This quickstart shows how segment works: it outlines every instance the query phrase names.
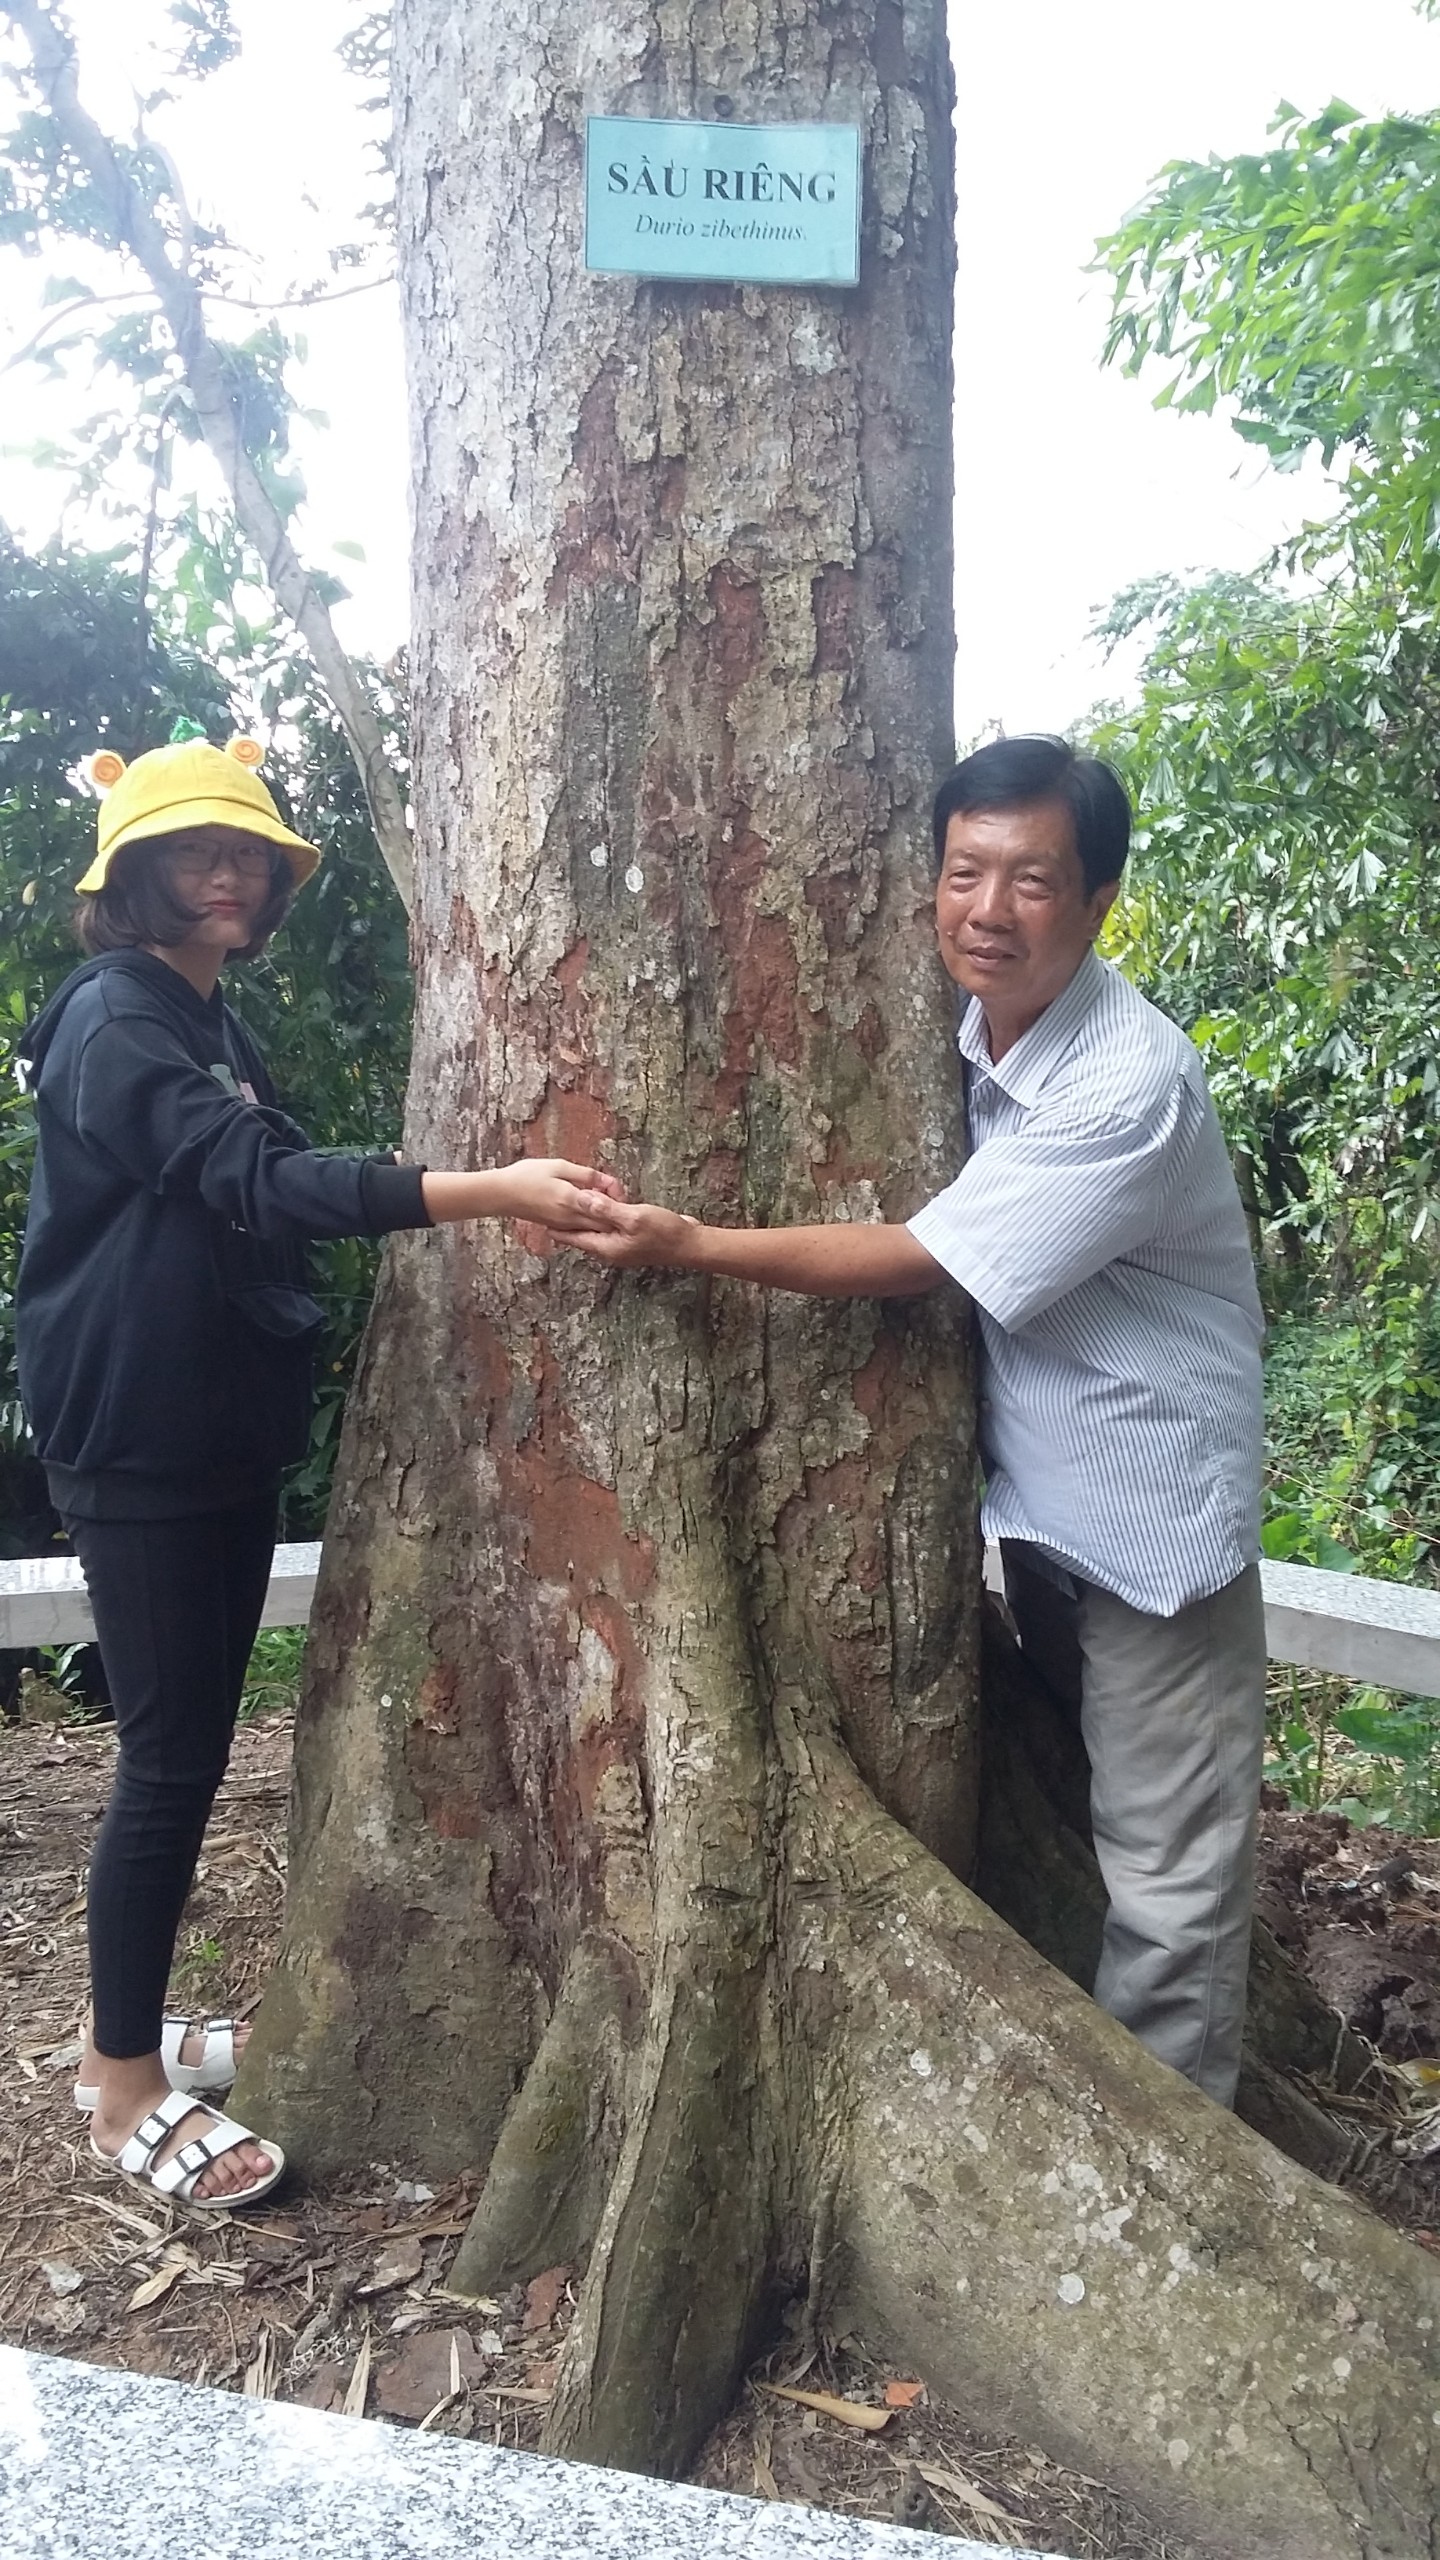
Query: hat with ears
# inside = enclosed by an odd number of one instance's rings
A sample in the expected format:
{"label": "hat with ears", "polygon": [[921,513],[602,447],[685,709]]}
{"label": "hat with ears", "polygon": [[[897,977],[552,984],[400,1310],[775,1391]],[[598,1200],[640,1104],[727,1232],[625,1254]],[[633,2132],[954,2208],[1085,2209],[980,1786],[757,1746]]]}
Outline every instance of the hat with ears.
{"label": "hat with ears", "polygon": [[264,752],[254,739],[236,738],[222,751],[200,737],[190,737],[143,753],[128,765],[118,754],[104,749],[89,760],[88,777],[105,795],[99,812],[97,856],[77,886],[80,893],[93,893],[104,887],[114,855],[126,845],[183,830],[219,825],[273,843],[283,854],[298,889],[320,864],[320,852],[284,826],[271,794],[255,772]]}

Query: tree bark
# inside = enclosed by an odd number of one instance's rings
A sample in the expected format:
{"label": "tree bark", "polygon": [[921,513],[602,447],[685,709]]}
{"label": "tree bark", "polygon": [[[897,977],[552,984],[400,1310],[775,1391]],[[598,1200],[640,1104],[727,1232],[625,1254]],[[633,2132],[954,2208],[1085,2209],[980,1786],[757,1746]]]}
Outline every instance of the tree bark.
{"label": "tree bark", "polygon": [[[965,1318],[956,1300],[823,1305],[688,1279],[610,1276],[511,1235],[445,1232],[392,1249],[348,1423],[301,1720],[291,1908],[238,2097],[312,2169],[378,2156],[490,2173],[451,2283],[478,2292],[573,2255],[587,2268],[548,2426],[552,2447],[658,2469],[689,2461],[787,2293],[893,2336],[934,2385],[1107,2473],[1167,2524],[1178,2552],[1379,2560],[1433,2505],[1432,2337],[1440,2270],[1150,2060],[969,1889],[978,1814],[978,1556]],[[950,1006],[929,930],[928,798],[950,752],[950,86],[941,0],[402,1],[396,24],[399,207],[415,440],[418,1017],[408,1146],[445,1162],[562,1150],[715,1219],[899,1218],[952,1176],[961,1146]],[[639,283],[583,273],[579,229],[586,112],[853,120],[866,139],[862,286],[852,293]]]}

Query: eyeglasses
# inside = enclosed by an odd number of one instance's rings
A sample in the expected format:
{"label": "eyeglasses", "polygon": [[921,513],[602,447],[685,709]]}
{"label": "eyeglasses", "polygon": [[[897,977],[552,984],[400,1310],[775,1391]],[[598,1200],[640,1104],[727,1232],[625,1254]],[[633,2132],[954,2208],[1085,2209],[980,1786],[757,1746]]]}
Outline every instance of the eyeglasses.
{"label": "eyeglasses", "polygon": [[173,872],[184,878],[205,879],[227,868],[243,879],[257,881],[269,878],[272,856],[266,848],[245,843],[214,848],[182,844],[167,848],[167,860]]}

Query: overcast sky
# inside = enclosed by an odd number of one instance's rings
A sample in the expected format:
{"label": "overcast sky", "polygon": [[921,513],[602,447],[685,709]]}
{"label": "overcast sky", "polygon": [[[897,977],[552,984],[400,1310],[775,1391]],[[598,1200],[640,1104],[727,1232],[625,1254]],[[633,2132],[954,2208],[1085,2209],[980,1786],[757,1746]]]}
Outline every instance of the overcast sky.
{"label": "overcast sky", "polygon": [[[1248,566],[1326,500],[1319,474],[1277,478],[1217,420],[1155,413],[1142,386],[1098,371],[1106,289],[1083,273],[1097,235],[1115,226],[1166,160],[1257,147],[1282,96],[1311,112],[1340,94],[1365,113],[1440,105],[1440,35],[1400,0],[1007,0],[1006,7],[954,0],[960,196],[957,395],[959,724],[963,736],[996,718],[1013,727],[1066,725],[1108,683],[1084,637],[1091,616],[1119,586],[1157,571]],[[198,202],[261,255],[256,292],[277,292],[316,272],[367,191],[365,122],[331,52],[354,0],[236,0],[245,58],[171,111],[163,128]],[[405,467],[400,360],[393,294],[384,289],[305,316],[309,355],[296,389],[332,420],[329,434],[300,433],[313,497],[300,531],[310,557],[342,574],[355,593],[341,620],[349,642],[386,654],[405,630]],[[16,456],[17,445],[64,428],[67,402],[13,373],[0,379],[0,517],[35,539],[54,521],[54,482]],[[159,19],[153,0],[71,0],[95,112],[125,130],[132,74],[146,85],[139,43]],[[17,344],[38,318],[36,270],[0,265],[4,328]],[[337,539],[365,544],[364,566],[335,557]]]}

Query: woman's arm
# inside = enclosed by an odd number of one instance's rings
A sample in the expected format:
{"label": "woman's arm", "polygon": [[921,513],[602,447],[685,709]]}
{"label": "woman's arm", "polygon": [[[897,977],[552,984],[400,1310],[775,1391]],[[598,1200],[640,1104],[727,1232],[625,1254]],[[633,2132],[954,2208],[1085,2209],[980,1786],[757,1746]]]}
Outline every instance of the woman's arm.
{"label": "woman's arm", "polygon": [[421,1199],[432,1225],[487,1217],[499,1217],[540,1223],[564,1232],[592,1226],[595,1200],[603,1199],[608,1206],[623,1199],[623,1188],[613,1177],[562,1159],[524,1159],[503,1167],[470,1172],[425,1170],[421,1176]]}
{"label": "woman's arm", "polygon": [[80,1063],[75,1113],[76,1133],[142,1187],[163,1194],[197,1194],[212,1209],[259,1238],[321,1238],[386,1232],[491,1215],[576,1227],[593,1222],[593,1210],[576,1210],[575,1196],[607,1202],[621,1187],[605,1174],[556,1159],[537,1159],[483,1173],[427,1172],[420,1167],[312,1149],[281,1112],[243,1100],[199,1065],[169,1027],[146,1015],[103,1023],[87,1040]]}

